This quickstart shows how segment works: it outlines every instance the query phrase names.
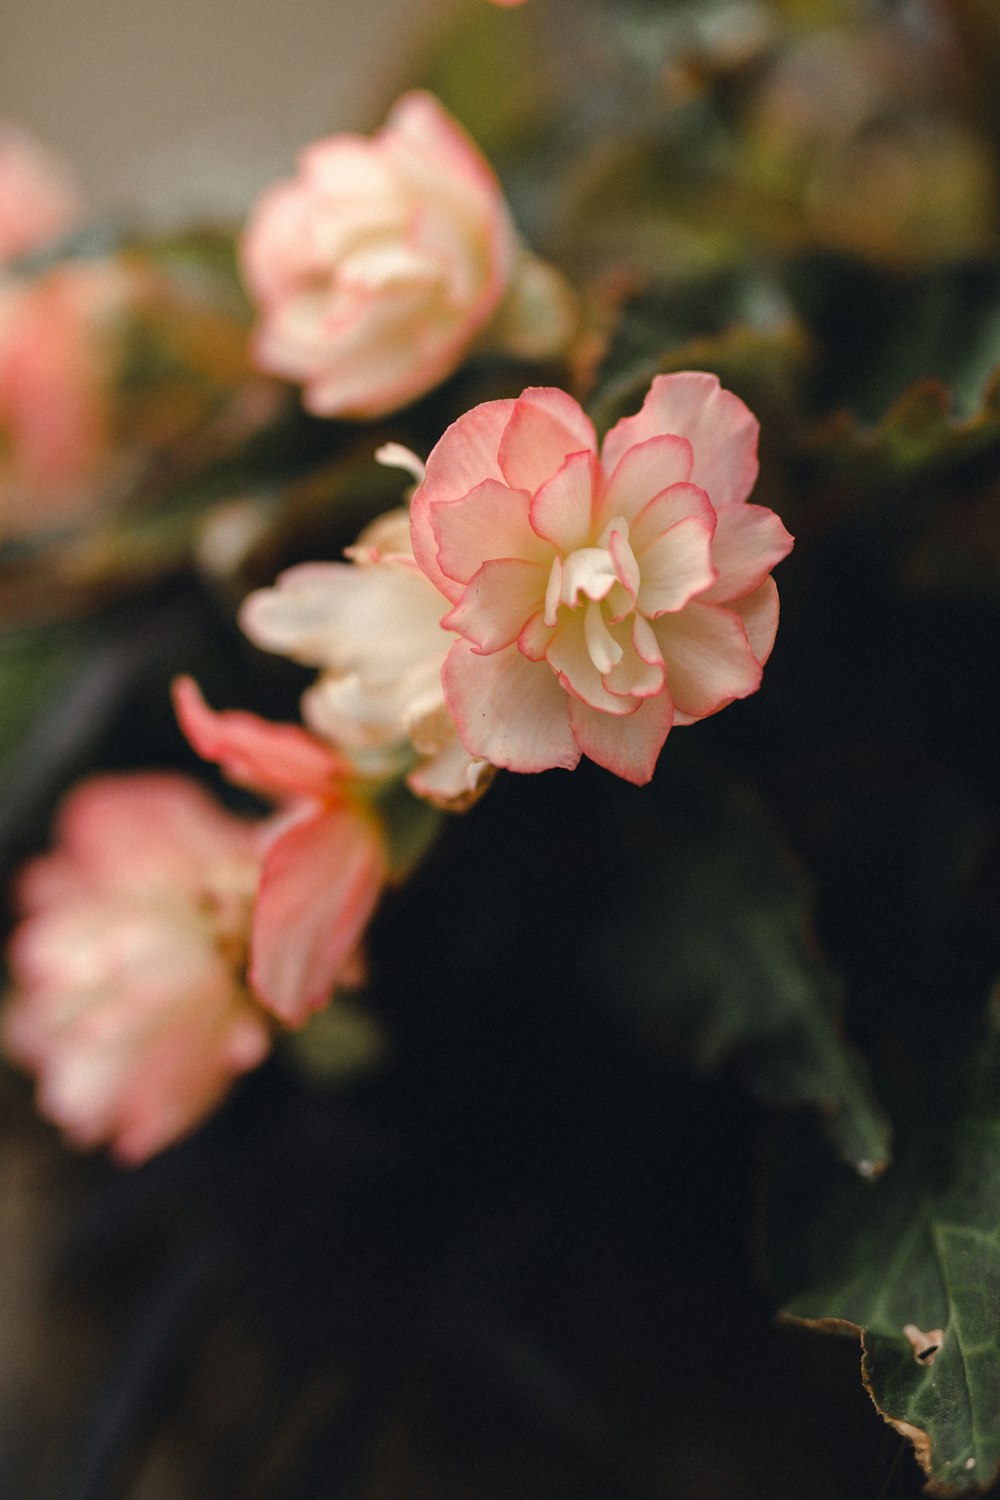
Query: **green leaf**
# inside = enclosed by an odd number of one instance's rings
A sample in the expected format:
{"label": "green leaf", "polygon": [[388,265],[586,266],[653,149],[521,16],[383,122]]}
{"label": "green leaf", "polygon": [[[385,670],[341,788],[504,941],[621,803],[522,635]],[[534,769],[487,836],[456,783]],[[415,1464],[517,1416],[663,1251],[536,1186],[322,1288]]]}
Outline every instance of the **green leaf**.
{"label": "green leaf", "polygon": [[584,957],[599,974],[613,962],[618,968],[616,988],[629,1021],[675,1048],[684,1041],[697,1064],[714,1067],[735,1054],[743,1059],[747,1086],[758,1099],[777,1106],[803,1102],[819,1109],[837,1153],[865,1178],[877,1176],[891,1153],[888,1126],[869,1091],[865,1068],[844,1037],[840,1022],[842,985],[810,937],[810,902],[803,875],[788,856],[764,807],[746,790],[727,787],[723,776],[703,777],[682,766],[679,745],[670,772],[653,784],[669,798],[659,818],[648,805],[643,814],[644,831],[607,830],[605,861],[624,860],[622,869],[607,872],[610,888],[616,891],[616,909]]}
{"label": "green leaf", "polygon": [[815,1182],[814,1168],[802,1156],[797,1173],[784,1170],[775,1188],[776,1221],[790,1228],[790,1245],[780,1246],[786,1262],[794,1261],[800,1288],[786,1305],[785,1316],[826,1330],[860,1333],[863,1349],[862,1374],[867,1389],[883,1417],[911,1440],[935,1490],[964,1493],[989,1484],[1000,1468],[1000,1038],[995,1027],[964,1085],[965,1105],[948,1124],[924,1125],[899,1152],[898,1166],[867,1191],[843,1176],[811,1214],[806,1174]]}

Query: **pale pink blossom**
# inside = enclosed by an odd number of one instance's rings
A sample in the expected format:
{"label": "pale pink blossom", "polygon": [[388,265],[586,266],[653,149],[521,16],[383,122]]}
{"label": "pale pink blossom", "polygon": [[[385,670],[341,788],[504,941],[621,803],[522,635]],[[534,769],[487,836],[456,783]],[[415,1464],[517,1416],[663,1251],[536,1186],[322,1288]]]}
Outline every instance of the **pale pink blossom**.
{"label": "pale pink blossom", "polygon": [[2,1022],[6,1053],[38,1077],[39,1108],[81,1147],[107,1143],[122,1162],[139,1163],[190,1130],[215,1106],[236,1076],[256,1066],[270,1049],[272,1025],[245,985],[245,955],[261,855],[258,825],[224,812],[198,785],[179,775],[149,773],[95,778],[71,793],[60,815],[57,848],[25,866],[16,895],[22,916],[9,950],[13,992]]}
{"label": "pale pink blossom", "polygon": [[288,1025],[299,1026],[328,1003],[335,986],[357,972],[359,945],[387,880],[387,856],[382,826],[364,801],[351,793],[351,764],[297,725],[271,723],[245,711],[211,711],[191,678],[176,681],[173,698],[181,726],[197,753],[216,763],[231,780],[282,804],[282,811],[269,823],[253,913],[249,959],[249,981],[261,1004]]}
{"label": "pale pink blossom", "polygon": [[375,136],[337,135],[313,144],[302,153],[296,178],[274,185],[259,201],[242,239],[242,262],[247,286],[261,313],[255,351],[262,368],[303,383],[306,408],[317,415],[371,418],[399,408],[440,383],[457,367],[523,273],[531,284],[504,330],[505,340],[531,357],[565,342],[574,321],[570,297],[560,277],[523,250],[495,175],[468,136],[431,94],[417,91],[403,96]]}
{"label": "pale pink blossom", "polygon": [[9,121],[0,121],[0,265],[8,264],[31,252],[41,249],[71,228],[80,216],[81,204],[77,188],[64,164],[23,128]]}
{"label": "pale pink blossom", "polygon": [[770,571],[789,551],[793,541],[773,511],[746,502],[757,476],[757,421],[743,403],[707,373],[656,376],[639,413],[618,422],[599,449],[593,426],[577,403],[557,388],[529,389],[519,399],[484,403],[454,422],[431,453],[411,506],[413,553],[430,582],[452,603],[442,626],[461,637],[448,651],[442,673],[445,700],[467,753],[521,773],[576,765],[582,754],[638,785],[649,780],[671,725],[693,723],[756,691],[778,627],[778,597]]}
{"label": "pale pink blossom", "polygon": [[320,738],[344,749],[371,775],[392,775],[408,769],[407,782],[414,792],[448,808],[467,805],[481,788],[489,768],[462,747],[444,701],[440,669],[455,637],[441,628],[440,619],[448,603],[413,561],[408,510],[400,509],[376,519],[347,551],[350,562],[311,563],[282,573],[273,588],[255,591],[243,602],[240,625],[255,644],[321,670],[319,678],[302,698],[303,719]]}

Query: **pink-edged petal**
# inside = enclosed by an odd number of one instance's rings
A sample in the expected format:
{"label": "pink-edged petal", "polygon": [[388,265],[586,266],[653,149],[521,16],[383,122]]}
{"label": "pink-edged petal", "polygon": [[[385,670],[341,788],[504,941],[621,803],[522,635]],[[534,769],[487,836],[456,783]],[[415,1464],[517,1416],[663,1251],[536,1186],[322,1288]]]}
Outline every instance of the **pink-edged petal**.
{"label": "pink-edged petal", "polygon": [[464,178],[464,188],[491,205],[501,200],[500,186],[489,164],[455,118],[448,113],[434,95],[425,90],[411,90],[396,102],[376,140],[386,142],[409,176],[414,172],[434,172],[434,180],[440,190],[441,179]]}
{"label": "pink-edged petal", "polygon": [[448,595],[456,603],[461,597],[463,589],[486,561],[507,558],[538,562],[551,560],[551,548],[532,532],[529,520],[530,497],[523,491],[513,490],[493,480],[486,480],[460,499],[437,502],[430,509],[430,524],[438,546],[438,563],[448,585]]}
{"label": "pink-edged petal", "polygon": [[517,640],[526,622],[537,614],[544,599],[547,574],[544,564],[513,559],[501,559],[484,563],[468,585],[460,603],[442,620],[442,625],[471,641],[480,653],[491,653]]}
{"label": "pink-edged petal", "polygon": [[636,711],[623,718],[615,718],[596,711],[577,700],[570,700],[570,720],[574,737],[581,751],[593,761],[636,785],[644,785],[652,778],[659,754],[673,721],[673,705],[669,693],[665,691],[646,699]]}
{"label": "pink-edged petal", "polygon": [[751,648],[741,619],[729,609],[692,602],[682,613],[662,616],[653,626],[667,668],[667,685],[678,709],[696,719],[708,716],[734,700],[748,696],[759,688],[761,668]]}
{"label": "pink-edged petal", "polygon": [[683,372],[655,377],[639,413],[618,422],[605,439],[603,460],[606,471],[612,471],[631,447],[658,435],[671,434],[687,438],[694,454],[690,480],[707,492],[715,508],[744,500],[752,488],[758,472],[757,451],[759,423],[739,397],[721,387],[716,376],[702,372]]}
{"label": "pink-edged petal", "polygon": [[712,531],[700,517],[691,517],[677,523],[643,551],[641,563],[641,584],[637,597],[637,609],[648,618],[655,618],[666,613],[682,610],[691,599],[700,594],[714,582],[716,575],[712,562]]}
{"label": "pink-edged petal", "polygon": [[282,827],[265,855],[254,913],[251,941],[250,981],[261,1002],[286,1024],[297,1026],[326,1004],[344,967],[352,957],[378,901],[387,874],[383,841],[375,822],[357,807],[342,805],[312,813]]}
{"label": "pink-edged petal", "polygon": [[612,529],[608,542],[608,547],[617,580],[631,603],[635,602],[641,582],[640,568],[630,543],[622,533]]}
{"label": "pink-edged petal", "polygon": [[488,478],[505,483],[498,457],[500,441],[514,407],[514,401],[509,399],[483,403],[464,414],[448,427],[428,457],[424,479],[415,492],[411,504],[411,535],[414,555],[427,577],[448,597],[457,600],[454,581],[446,578],[437,562],[438,543],[430,523],[430,506],[436,502],[458,500]]}
{"label": "pink-edged petal", "polygon": [[628,622],[624,621],[613,631],[623,647],[621,659],[604,677],[605,686],[616,695],[646,698],[662,693],[665,682],[665,669],[655,634],[648,621],[636,615]]}
{"label": "pink-edged petal", "polygon": [[528,661],[514,645],[487,657],[476,655],[468,643],[459,641],[450,651],[441,674],[446,700],[461,739],[469,753],[499,767],[529,774],[556,767],[573,769],[579,761],[579,752],[570,730],[566,695],[547,664]]}
{"label": "pink-edged petal", "polygon": [[235,782],[273,797],[329,797],[352,768],[347,761],[296,725],[270,723],[251,713],[235,710],[216,712],[209,708],[194,680],[181,677],[173,683],[174,707],[182,730],[199,755],[219,765],[225,775]]}
{"label": "pink-edged petal", "polygon": [[762,667],[767,660],[773,647],[779,620],[779,604],[778,591],[773,579],[768,578],[757,590],[729,607],[741,617],[753,653]]}
{"label": "pink-edged petal", "polygon": [[[635,445],[624,452],[606,482],[595,522],[595,529],[599,531],[616,515],[622,516],[631,524],[655,496],[672,486],[689,480],[693,464],[693,452],[687,439],[676,435],[662,434]],[[607,469],[607,447],[603,465]]]}
{"label": "pink-edged petal", "polygon": [[715,511],[704,490],[690,483],[677,483],[654,497],[630,526],[630,542],[637,557],[648,546],[672,526],[689,517],[698,517],[714,530],[716,520]]}
{"label": "pink-edged petal", "polygon": [[515,488],[525,489],[533,494],[560,469],[569,455],[580,452],[597,453],[597,440],[592,424],[577,402],[565,392],[557,388],[537,387],[525,390],[516,402],[500,443],[499,462],[508,484]]}
{"label": "pink-edged petal", "polygon": [[545,612],[539,612],[531,617],[524,625],[517,639],[517,645],[522,654],[532,661],[542,661],[556,627],[555,623],[547,623]]}
{"label": "pink-edged petal", "polygon": [[722,507],[719,511],[711,556],[719,576],[702,602],[726,603],[746,597],[757,589],[775,566],[792,550],[794,540],[777,515],[768,508],[744,503]]}
{"label": "pink-edged petal", "polygon": [[448,811],[464,811],[484,793],[490,782],[493,772],[488,762],[471,756],[455,735],[448,744],[413,770],[405,780],[412,791],[434,805]]}
{"label": "pink-edged petal", "polygon": [[592,657],[586,626],[586,613],[581,611],[564,620],[553,636],[546,653],[546,660],[567,692],[606,714],[615,715],[627,715],[635,710],[636,704],[631,699],[609,692]]}
{"label": "pink-edged petal", "polygon": [[594,495],[599,472],[596,456],[589,451],[570,454],[552,476],[541,487],[531,502],[530,519],[533,530],[561,552],[567,553],[586,545],[590,538]]}

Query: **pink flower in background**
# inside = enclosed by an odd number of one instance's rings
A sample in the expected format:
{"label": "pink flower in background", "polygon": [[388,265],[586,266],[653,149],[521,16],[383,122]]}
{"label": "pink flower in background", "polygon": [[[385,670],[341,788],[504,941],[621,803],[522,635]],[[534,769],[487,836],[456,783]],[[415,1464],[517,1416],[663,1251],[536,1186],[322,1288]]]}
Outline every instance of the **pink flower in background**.
{"label": "pink flower in background", "polygon": [[523,251],[494,173],[460,126],[429,93],[411,92],[398,101],[384,127],[371,138],[343,134],[317,142],[302,152],[297,178],[273,186],[258,203],[242,239],[242,260],[246,284],[261,313],[255,349],[262,368],[303,383],[306,408],[318,415],[372,418],[405,405],[449,376],[493,317],[517,272],[524,267],[527,289],[515,318],[534,327],[508,329],[507,340],[533,354],[541,329],[543,345],[566,339],[571,316],[561,279]]}
{"label": "pink flower in background", "polygon": [[274,588],[258,590],[244,601],[240,621],[249,638],[259,646],[322,669],[320,679],[303,695],[303,719],[318,736],[349,751],[371,774],[398,772],[417,753],[421,759],[406,779],[412,790],[444,806],[462,806],[473,800],[488,767],[468,754],[459,740],[444,701],[440,670],[454,637],[440,628],[440,620],[447,603],[413,561],[408,512],[402,508],[377,519],[347,551],[352,562],[315,563],[293,568],[280,576]]}
{"label": "pink flower in background", "polygon": [[8,264],[33,251],[40,249],[70,229],[80,216],[81,204],[77,189],[65,165],[21,127],[11,122],[0,121],[0,265]]}
{"label": "pink flower in background", "polygon": [[271,723],[243,711],[214,712],[207,706],[193,680],[181,678],[174,685],[175,706],[181,726],[197,753],[219,765],[228,778],[282,804],[282,809],[267,825],[250,941],[249,982],[261,1003],[288,1026],[299,1026],[328,1003],[336,983],[356,971],[358,949],[387,879],[387,854],[382,826],[360,800],[351,796],[348,781],[352,766],[328,747],[295,725]]}
{"label": "pink flower in background", "polygon": [[793,541],[774,512],[745,502],[756,478],[758,423],[745,405],[710,374],[686,373],[656,377],[639,413],[618,422],[599,449],[593,426],[575,401],[557,388],[527,389],[519,399],[485,403],[454,422],[433,450],[411,508],[414,557],[453,607],[441,623],[462,638],[448,651],[443,670],[443,694],[468,754],[523,773],[576,765],[582,754],[638,785],[649,780],[671,725],[692,723],[757,690],[778,626],[778,598],[770,571],[789,551]]}
{"label": "pink flower in background", "polygon": [[139,1163],[190,1130],[215,1106],[236,1076],[258,1065],[270,1048],[271,1024],[248,994],[244,980],[246,947],[260,866],[259,826],[226,813],[198,786],[181,775],[149,773],[100,777],[78,786],[62,807],[56,849],[29,862],[19,879],[17,898],[22,917],[10,947],[13,993],[3,1019],[3,1042],[10,1057],[37,1075],[40,1109],[82,1147],[108,1143],[123,1162]]}
{"label": "pink flower in background", "polygon": [[70,520],[94,507],[94,485],[106,468],[113,418],[111,397],[120,326],[131,294],[132,280],[124,266],[114,259],[65,262],[35,278],[0,280],[0,537],[39,529]]}

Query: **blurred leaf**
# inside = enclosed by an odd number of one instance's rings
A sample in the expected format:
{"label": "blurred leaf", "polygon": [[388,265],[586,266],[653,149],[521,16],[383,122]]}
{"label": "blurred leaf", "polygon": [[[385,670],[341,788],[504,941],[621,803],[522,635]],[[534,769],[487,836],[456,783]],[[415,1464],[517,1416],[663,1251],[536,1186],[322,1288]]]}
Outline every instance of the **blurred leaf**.
{"label": "blurred leaf", "polygon": [[798,1288],[786,1304],[785,1315],[827,1331],[860,1333],[863,1347],[862,1377],[873,1400],[886,1419],[910,1440],[935,1487],[962,1494],[989,1484],[1000,1466],[1000,1147],[1000,1037],[995,1026],[963,1089],[964,1101],[948,1122],[925,1123],[899,1151],[898,1163],[877,1186],[862,1190],[844,1174],[825,1194],[814,1213],[809,1206],[816,1193],[815,1162],[802,1155],[794,1173],[785,1155],[772,1187],[771,1254],[791,1272],[791,1284]]}
{"label": "blurred leaf", "polygon": [[616,983],[621,1005],[631,1024],[673,1045],[685,1042],[696,1062],[713,1067],[734,1054],[744,1059],[747,1085],[755,1097],[772,1104],[807,1103],[819,1109],[838,1153],[864,1177],[875,1177],[890,1159],[889,1127],[870,1094],[864,1065],[847,1043],[840,1026],[842,985],[811,941],[808,886],[782,846],[763,807],[747,792],[727,788],[722,777],[707,778],[682,769],[679,746],[671,773],[657,784],[670,799],[660,822],[647,813],[642,836],[635,830],[622,851],[623,831],[617,831],[618,849],[607,840],[608,877],[617,901],[585,959],[611,985],[610,965],[629,955]]}

